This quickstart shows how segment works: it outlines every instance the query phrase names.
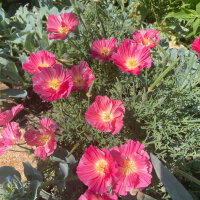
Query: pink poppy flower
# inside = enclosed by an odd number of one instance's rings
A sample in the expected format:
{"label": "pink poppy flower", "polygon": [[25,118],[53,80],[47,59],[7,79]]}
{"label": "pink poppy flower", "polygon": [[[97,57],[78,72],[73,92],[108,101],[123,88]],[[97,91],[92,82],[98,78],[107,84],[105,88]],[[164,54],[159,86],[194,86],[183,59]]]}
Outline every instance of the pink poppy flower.
{"label": "pink poppy flower", "polygon": [[11,139],[5,138],[0,138],[0,156],[4,154],[5,152],[9,151],[11,147],[12,147],[14,143]]}
{"label": "pink poppy flower", "polygon": [[36,74],[32,77],[33,83],[33,88],[36,93],[42,96],[41,97],[41,98],[46,101],[53,101],[57,99],[66,98],[67,98],[71,91],[73,85],[73,81],[71,76],[67,70],[63,69],[61,65],[57,64],[52,67],[43,69],[40,73]]}
{"label": "pink poppy flower", "polygon": [[1,134],[3,138],[11,139],[14,143],[19,141],[21,136],[21,132],[19,130],[19,124],[15,122],[10,122],[12,123],[7,123],[2,132],[2,134]]}
{"label": "pink poppy flower", "polygon": [[140,70],[143,68],[149,68],[151,67],[151,63],[152,61],[150,56],[150,52],[149,48],[146,47],[141,45],[134,44],[130,39],[125,39],[127,40],[123,41],[118,50],[112,57],[115,64],[124,72],[133,73],[131,74],[136,75],[140,74]]}
{"label": "pink poppy flower", "polygon": [[100,95],[95,98],[95,101],[89,108],[86,112],[85,114],[85,118],[91,126],[92,126],[104,132],[112,132],[113,135],[119,132],[124,125],[122,120],[124,116],[125,110],[124,106],[120,100],[114,100],[110,99],[106,96],[100,96]]}
{"label": "pink poppy flower", "polygon": [[140,45],[143,45],[149,48],[155,48],[156,46],[156,45],[152,40],[152,39],[158,43],[160,42],[160,38],[159,34],[157,30],[142,30],[144,31],[137,30],[133,35],[133,42]]}
{"label": "pink poppy flower", "polygon": [[91,50],[91,54],[93,59],[100,60],[102,61],[102,64],[106,62],[107,61],[109,61],[113,59],[111,58],[113,54],[113,53],[117,51],[117,40],[115,38],[111,38],[107,40],[103,38],[102,40],[95,40],[92,45]]}
{"label": "pink poppy flower", "polygon": [[56,64],[55,55],[51,53],[44,50],[42,50],[35,53],[31,53],[29,59],[29,61],[25,62],[22,67],[24,70],[30,73],[39,73],[45,68],[52,67]]}
{"label": "pink poppy flower", "polygon": [[78,65],[73,65],[69,72],[72,77],[73,81],[73,86],[72,91],[74,91],[84,89],[87,91],[95,77],[92,71],[89,67],[88,63],[84,61],[80,61]]}
{"label": "pink poppy flower", "polygon": [[102,195],[100,194],[96,194],[96,193],[89,190],[87,190],[84,194],[79,197],[79,200],[118,200],[118,197],[115,195],[107,193],[103,193]]}
{"label": "pink poppy flower", "polygon": [[89,190],[100,193],[103,193],[108,191],[108,187],[112,185],[112,180],[116,172],[116,168],[115,167],[116,163],[115,162],[112,158],[108,150],[107,149],[103,149],[102,151],[96,147],[91,145],[90,147],[85,149],[85,153],[84,154],[81,158],[78,165],[77,170],[77,174],[79,178],[83,183],[89,187]]}
{"label": "pink poppy flower", "polygon": [[33,129],[32,129],[28,131],[24,134],[24,138],[28,145],[33,146],[37,147],[36,148],[34,152],[35,155],[43,160],[45,160],[47,156],[48,156],[52,155],[57,146],[57,142],[55,139],[55,131],[58,127],[56,123],[56,122],[49,118],[43,118],[39,123],[39,130]]}
{"label": "pink poppy flower", "polygon": [[47,30],[48,32],[52,32],[55,34],[48,34],[48,38],[51,40],[54,39],[58,39],[65,40],[66,36],[74,30],[75,28],[79,23],[79,21],[76,16],[72,13],[64,13],[60,15],[53,15],[53,14],[48,17],[47,26]]}
{"label": "pink poppy flower", "polygon": [[191,49],[192,47],[192,50],[196,51],[200,56],[200,37],[199,37],[195,39],[193,43]]}
{"label": "pink poppy flower", "polygon": [[121,146],[118,148],[117,146],[112,148],[110,152],[113,158],[117,161],[118,165],[118,171],[116,175],[117,179],[114,181],[116,181],[113,187],[113,191],[118,194],[121,195],[127,195],[127,192],[129,192],[135,189],[142,189],[146,187],[151,183],[151,179],[152,165],[149,160],[149,155],[144,150],[145,146],[139,142],[135,142],[131,140],[129,140],[126,144]]}
{"label": "pink poppy flower", "polygon": [[19,104],[19,105],[12,107],[12,108],[11,110],[7,110],[4,112],[1,111],[1,108],[0,111],[0,126],[4,126],[5,125],[13,119],[18,113],[19,112],[24,108],[22,104]]}

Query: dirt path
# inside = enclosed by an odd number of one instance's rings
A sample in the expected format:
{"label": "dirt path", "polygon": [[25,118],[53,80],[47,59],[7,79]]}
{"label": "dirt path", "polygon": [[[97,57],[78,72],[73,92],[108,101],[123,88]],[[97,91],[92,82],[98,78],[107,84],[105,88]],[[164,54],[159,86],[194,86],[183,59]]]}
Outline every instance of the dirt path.
{"label": "dirt path", "polygon": [[[36,162],[33,162],[34,155],[28,155],[28,153],[20,152],[13,152],[16,151],[23,151],[25,150],[17,146],[13,146],[11,150],[13,150],[7,152],[3,155],[0,158],[0,167],[5,166],[11,166],[15,168],[15,169],[19,171],[22,177],[22,181],[26,180],[25,176],[24,175],[24,168],[22,162],[30,162],[34,168],[35,166],[36,168],[37,164]],[[15,104],[7,102],[1,102],[0,100],[0,107],[3,111],[13,108],[11,107],[16,105]],[[21,129],[22,136],[19,142],[20,143],[24,143],[23,134],[25,133],[25,129]],[[4,84],[0,83],[0,93],[1,91],[1,90],[9,88]],[[0,127],[0,134],[3,129],[4,128]],[[1,138],[1,134],[0,136]]]}

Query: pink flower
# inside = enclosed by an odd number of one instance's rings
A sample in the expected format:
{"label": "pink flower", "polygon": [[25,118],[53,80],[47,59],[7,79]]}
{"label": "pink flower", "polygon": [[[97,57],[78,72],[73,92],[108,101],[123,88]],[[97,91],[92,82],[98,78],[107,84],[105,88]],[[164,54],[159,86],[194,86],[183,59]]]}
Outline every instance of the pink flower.
{"label": "pink flower", "polygon": [[199,55],[200,57],[200,37],[199,37],[195,39],[193,43],[191,49],[192,47],[192,50],[196,51]]}
{"label": "pink flower", "polygon": [[18,105],[14,107],[13,106],[11,110],[7,110],[4,112],[3,113],[0,108],[0,126],[3,126],[12,120],[15,116],[19,112],[24,108],[22,104],[20,104]]}
{"label": "pink flower", "polygon": [[89,190],[87,190],[84,194],[79,197],[79,200],[118,200],[118,197],[115,195],[114,195],[107,193],[103,193],[102,195],[98,194],[96,194],[96,193]]}
{"label": "pink flower", "polygon": [[80,61],[79,64],[80,65],[73,65],[69,72],[71,74],[73,81],[73,86],[72,91],[74,91],[84,89],[87,91],[87,90],[90,86],[92,82],[95,78],[95,77],[92,71],[89,67],[88,63],[84,61]]}
{"label": "pink flower", "polygon": [[19,141],[21,136],[21,132],[19,130],[19,124],[15,122],[10,122],[12,123],[7,123],[7,124],[4,128],[1,135],[2,135],[3,138],[11,139],[14,143]]}
{"label": "pink flower", "polygon": [[54,39],[58,39],[65,40],[66,36],[74,30],[75,28],[79,23],[79,21],[76,16],[72,13],[64,13],[60,15],[53,15],[53,14],[48,17],[47,26],[47,30],[48,32],[52,32],[55,34],[48,34],[48,38],[51,40]]}
{"label": "pink flower", "polygon": [[140,70],[143,68],[149,68],[151,67],[151,63],[152,61],[150,55],[150,51],[147,47],[135,44],[129,39],[125,39],[127,40],[123,41],[118,50],[112,57],[115,64],[124,72],[133,73],[131,74],[136,75],[140,74]]}
{"label": "pink flower", "polygon": [[28,131],[24,134],[25,141],[26,141],[28,145],[32,146],[36,146],[36,148],[34,152],[34,154],[43,160],[45,160],[47,156],[49,156],[53,153],[57,146],[57,142],[55,139],[55,131],[58,127],[56,123],[56,122],[49,118],[43,118],[39,123],[39,130],[33,129],[32,129]]}
{"label": "pink flower", "polygon": [[11,139],[5,138],[0,138],[0,156],[4,154],[5,152],[9,151],[12,146],[14,143]]}
{"label": "pink flower", "polygon": [[100,96],[100,95],[95,98],[95,101],[89,108],[86,112],[85,114],[85,118],[91,126],[92,126],[104,132],[112,132],[113,135],[119,132],[124,125],[122,120],[124,116],[125,110],[124,106],[120,100],[114,100],[110,99],[106,96]]}
{"label": "pink flower", "polygon": [[63,69],[61,65],[57,64],[52,67],[43,69],[40,73],[36,74],[32,77],[33,83],[33,88],[36,93],[42,96],[41,97],[41,98],[46,101],[53,101],[57,99],[66,98],[67,98],[71,91],[73,85],[73,81],[71,76],[67,70]]}
{"label": "pink flower", "polygon": [[29,61],[25,62],[22,67],[24,70],[30,73],[40,73],[43,69],[48,67],[52,67],[56,64],[55,55],[51,53],[44,50],[42,50],[36,53],[31,53],[29,59]]}
{"label": "pink flower", "polygon": [[83,183],[89,187],[89,190],[100,193],[104,193],[104,192],[108,191],[108,187],[112,185],[112,180],[116,172],[115,163],[107,149],[103,149],[102,151],[96,147],[91,145],[90,147],[85,149],[85,153],[84,154],[81,158],[78,165],[77,170],[77,174],[79,178]]}
{"label": "pink flower", "polygon": [[146,187],[151,183],[151,179],[152,165],[149,160],[149,155],[144,150],[145,146],[139,142],[135,142],[131,140],[129,140],[126,144],[119,147],[113,147],[110,151],[111,154],[113,158],[117,161],[118,165],[118,171],[116,175],[117,178],[115,183],[113,187],[113,191],[118,194],[121,195],[126,195],[128,191],[129,192],[135,189],[142,189]]}
{"label": "pink flower", "polygon": [[137,43],[135,44],[143,45],[149,48],[155,48],[156,46],[156,45],[152,40],[152,39],[158,43],[160,42],[160,39],[159,34],[157,30],[142,30],[144,31],[137,30],[133,35],[133,42]]}
{"label": "pink flower", "polygon": [[102,64],[106,62],[107,61],[112,60],[111,58],[113,54],[113,53],[117,51],[117,40],[115,38],[111,38],[107,40],[103,38],[102,40],[95,40],[92,45],[91,50],[91,54],[93,59],[100,60],[102,61]]}

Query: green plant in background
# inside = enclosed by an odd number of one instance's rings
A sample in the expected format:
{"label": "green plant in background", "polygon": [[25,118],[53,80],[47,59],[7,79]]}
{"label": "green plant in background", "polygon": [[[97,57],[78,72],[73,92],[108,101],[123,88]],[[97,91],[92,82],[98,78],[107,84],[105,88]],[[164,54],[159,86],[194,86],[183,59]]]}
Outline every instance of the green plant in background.
{"label": "green plant in background", "polygon": [[189,38],[193,36],[195,37],[199,35],[198,32],[199,34],[200,16],[200,3],[196,3],[196,5],[195,9],[190,8],[192,3],[194,4],[196,2],[192,2],[189,4],[184,4],[180,7],[180,11],[176,12],[173,11],[168,14],[165,18],[165,19],[169,18],[173,18],[178,19],[180,24],[186,28],[188,29],[188,33],[186,37],[187,38]]}

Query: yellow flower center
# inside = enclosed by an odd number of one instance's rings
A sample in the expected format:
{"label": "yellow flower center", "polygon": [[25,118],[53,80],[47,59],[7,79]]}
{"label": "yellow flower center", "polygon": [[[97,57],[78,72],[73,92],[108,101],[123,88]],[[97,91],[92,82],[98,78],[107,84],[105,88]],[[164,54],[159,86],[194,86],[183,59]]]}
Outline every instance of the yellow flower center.
{"label": "yellow flower center", "polygon": [[49,87],[50,87],[55,90],[58,90],[60,86],[61,82],[57,79],[52,79],[54,80],[49,81]]}
{"label": "yellow flower center", "polygon": [[100,174],[103,175],[106,173],[104,172],[108,165],[107,161],[103,159],[99,160],[98,162],[96,162],[95,167],[96,171]]}
{"label": "yellow flower center", "polygon": [[128,158],[124,161],[124,165],[121,169],[123,173],[123,174],[128,175],[136,171],[137,169],[135,164],[134,161]]}
{"label": "yellow flower center", "polygon": [[80,76],[78,76],[74,78],[74,84],[77,86],[83,86],[84,83],[82,77]]}
{"label": "yellow flower center", "polygon": [[128,68],[133,69],[137,67],[138,65],[138,61],[134,58],[130,58],[128,59],[126,64]]}
{"label": "yellow flower center", "polygon": [[43,145],[49,142],[50,138],[50,135],[46,135],[44,134],[40,136],[40,140]]}
{"label": "yellow flower center", "polygon": [[107,47],[103,47],[101,51],[101,54],[105,55],[103,56],[108,56],[110,52],[110,51]]}
{"label": "yellow flower center", "polygon": [[62,27],[59,27],[59,32],[62,33],[68,34],[69,30],[70,29],[66,26]]}
{"label": "yellow flower center", "polygon": [[144,38],[144,45],[147,46],[149,45],[149,40],[146,38]]}
{"label": "yellow flower center", "polygon": [[40,63],[38,67],[49,67],[49,65],[45,63]]}
{"label": "yellow flower center", "polygon": [[101,114],[101,118],[104,122],[108,122],[112,120],[113,118],[112,112],[111,114],[109,111],[106,111]]}

